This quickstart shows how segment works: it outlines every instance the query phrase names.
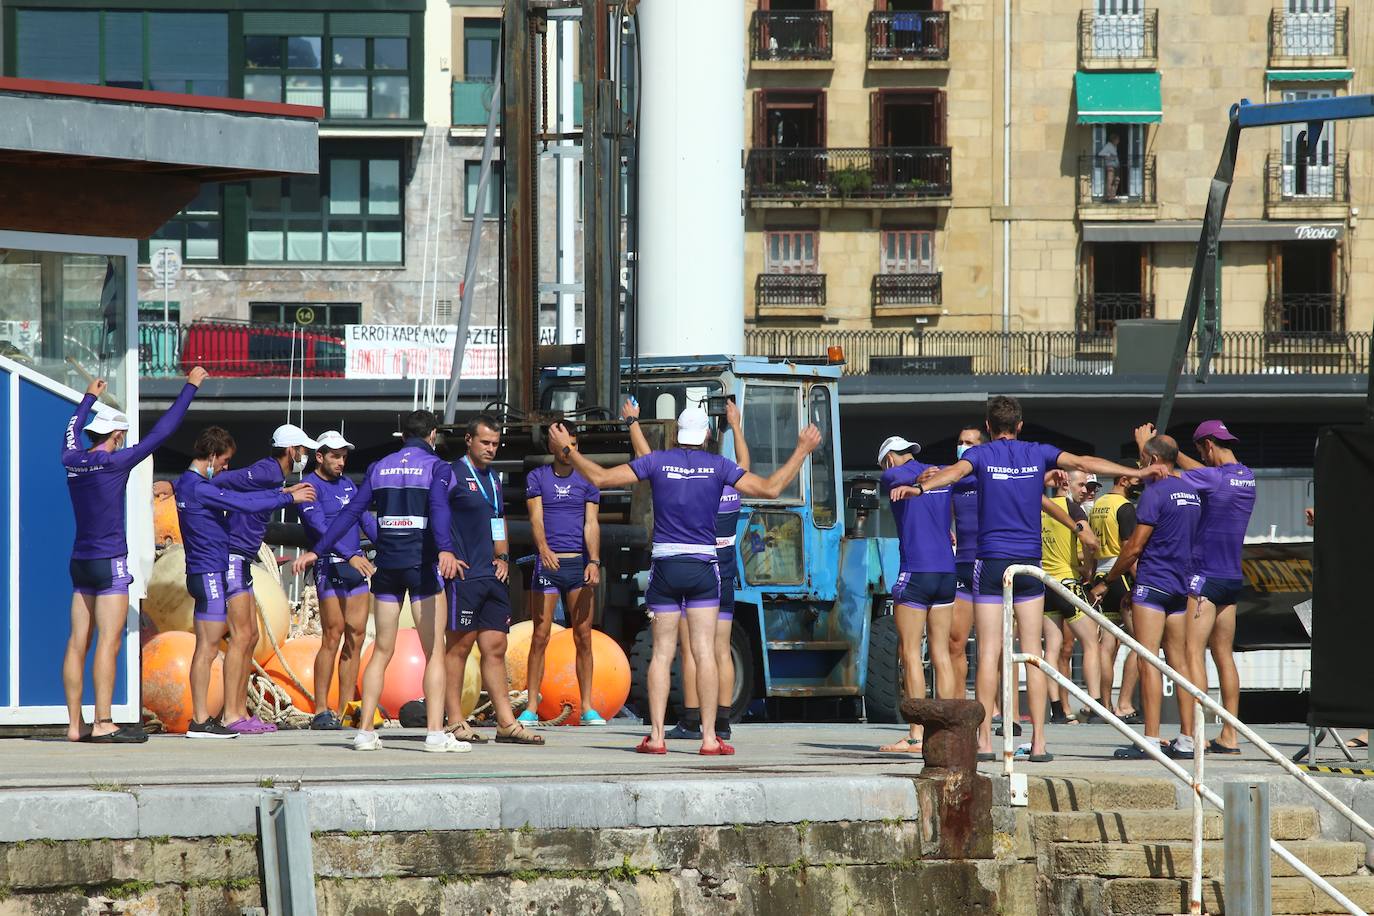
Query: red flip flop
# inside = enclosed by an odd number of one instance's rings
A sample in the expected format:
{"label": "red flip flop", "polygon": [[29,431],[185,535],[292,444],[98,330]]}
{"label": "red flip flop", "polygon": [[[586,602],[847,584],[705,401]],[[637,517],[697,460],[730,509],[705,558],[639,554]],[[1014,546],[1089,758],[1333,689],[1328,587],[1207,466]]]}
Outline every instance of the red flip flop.
{"label": "red flip flop", "polygon": [[666,744],[655,748],[651,744],[651,738],[645,737],[636,748],[636,752],[641,754],[666,755],[667,753]]}
{"label": "red flip flop", "polygon": [[703,747],[699,751],[699,755],[704,756],[730,756],[735,754],[735,749],[730,745],[724,741],[718,739],[718,746],[714,749],[707,749]]}

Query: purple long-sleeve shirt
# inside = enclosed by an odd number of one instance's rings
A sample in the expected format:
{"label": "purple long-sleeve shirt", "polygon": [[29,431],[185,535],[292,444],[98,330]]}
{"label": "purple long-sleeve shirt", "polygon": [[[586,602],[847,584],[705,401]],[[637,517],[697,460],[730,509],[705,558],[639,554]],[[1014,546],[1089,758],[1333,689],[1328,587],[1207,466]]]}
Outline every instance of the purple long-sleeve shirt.
{"label": "purple long-sleeve shirt", "polygon": [[[229,512],[233,511],[266,512],[289,505],[294,501],[292,495],[280,490],[246,492],[223,488],[218,483],[208,480],[192,468],[183,473],[174,484],[180,528],[186,556],[187,575],[227,571],[229,558],[230,528]],[[243,470],[226,474],[242,474]]]}
{"label": "purple long-sleeve shirt", "polygon": [[[229,546],[230,552],[251,559],[257,558],[271,517],[271,510],[255,512],[246,510],[236,510],[229,513],[230,537]],[[281,489],[286,482],[278,459],[266,457],[244,468],[225,474],[221,485],[223,489],[244,492],[256,492]]]}
{"label": "purple long-sleeve shirt", "polygon": [[[357,498],[358,488],[348,477],[342,476],[333,480],[324,477],[317,472],[306,478],[316,491],[316,500],[297,504],[295,508],[297,517],[310,533],[313,541],[318,545],[332,522],[344,508]],[[359,529],[375,544],[378,540],[378,531],[375,517],[365,511],[360,517],[360,524],[341,537],[335,545],[333,552],[325,558],[339,563],[362,553]]]}
{"label": "purple long-sleeve shirt", "polygon": [[75,521],[76,534],[72,552],[72,559],[102,559],[123,556],[128,553],[126,534],[126,495],[128,479],[133,469],[153,452],[177,429],[197,391],[197,387],[188,383],[183,388],[176,400],[140,442],[115,452],[102,450],[88,451],[82,447],[81,437],[95,402],[95,395],[87,394],[79,404],[65,431],[61,460],[65,468]]}

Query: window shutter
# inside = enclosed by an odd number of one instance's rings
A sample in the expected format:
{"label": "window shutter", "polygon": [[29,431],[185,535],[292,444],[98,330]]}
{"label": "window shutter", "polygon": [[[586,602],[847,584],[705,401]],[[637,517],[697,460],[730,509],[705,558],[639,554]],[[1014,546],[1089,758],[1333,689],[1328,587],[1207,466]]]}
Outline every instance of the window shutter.
{"label": "window shutter", "polygon": [[933,108],[934,130],[937,146],[946,146],[947,138],[946,121],[947,117],[946,94],[945,90],[938,90],[933,93]]}
{"label": "window shutter", "polygon": [[822,148],[826,147],[827,125],[826,92],[823,90],[817,93],[816,112],[817,125],[816,130],[815,145]]}
{"label": "window shutter", "polygon": [[773,145],[767,131],[767,90],[758,90],[754,93],[753,106],[753,144],[755,148],[767,148]]}
{"label": "window shutter", "polygon": [[244,12],[243,17],[243,30],[245,35],[304,36],[318,36],[324,34],[324,15],[320,13],[292,12]]}
{"label": "window shutter", "polygon": [[880,148],[886,145],[883,134],[882,99],[882,90],[875,90],[870,95],[870,147],[875,148]]}

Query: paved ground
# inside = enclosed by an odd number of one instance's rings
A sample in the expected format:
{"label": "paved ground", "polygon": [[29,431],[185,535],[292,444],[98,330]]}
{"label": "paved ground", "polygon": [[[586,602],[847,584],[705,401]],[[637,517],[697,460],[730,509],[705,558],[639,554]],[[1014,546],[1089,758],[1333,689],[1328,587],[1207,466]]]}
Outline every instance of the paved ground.
{"label": "paved ground", "polygon": [[[558,728],[543,731],[549,743],[541,749],[487,743],[464,755],[431,755],[420,752],[421,731],[383,729],[384,751],[362,755],[349,749],[349,732],[328,733],[300,731],[222,741],[197,741],[178,736],[156,736],[142,746],[74,745],[59,739],[16,738],[0,741],[0,788],[51,787],[218,785],[256,786],[268,779],[281,785],[388,781],[461,780],[484,782],[523,780],[597,781],[664,777],[681,779],[716,773],[738,777],[799,776],[875,776],[913,773],[921,767],[920,757],[876,753],[876,747],[901,735],[897,726],[769,724],[736,726],[733,742],[739,753],[730,759],[697,757],[696,742],[674,742],[667,757],[640,756],[632,752],[645,727],[616,724],[604,729]],[[1119,735],[1106,725],[1051,726],[1050,749],[1057,758],[1050,764],[1018,764],[1018,769],[1034,774],[1076,776],[1129,775],[1164,776],[1163,768],[1151,761],[1125,762],[1111,760],[1111,751],[1122,743]],[[1210,775],[1280,771],[1248,746],[1239,758],[1208,757]],[[1299,725],[1260,727],[1261,735],[1289,755],[1306,741],[1306,729]],[[1322,762],[1336,763],[1337,751],[1327,748]],[[999,763],[981,765],[988,774],[1000,772]]]}

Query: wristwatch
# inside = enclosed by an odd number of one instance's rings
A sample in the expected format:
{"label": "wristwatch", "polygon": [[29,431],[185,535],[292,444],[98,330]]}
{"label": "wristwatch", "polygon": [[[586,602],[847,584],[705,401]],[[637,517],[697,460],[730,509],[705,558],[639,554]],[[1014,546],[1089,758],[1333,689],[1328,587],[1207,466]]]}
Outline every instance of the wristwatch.
{"label": "wristwatch", "polygon": [[562,454],[564,458],[570,457],[571,451],[571,445],[565,445],[562,449]]}
{"label": "wristwatch", "polygon": [[1077,520],[1075,523],[1075,529],[1080,532],[1084,531],[1085,522],[1081,520]]}
{"label": "wristwatch", "polygon": [[639,423],[641,419],[637,416],[630,416],[623,419],[627,426]]}
{"label": "wristwatch", "polygon": [[919,495],[923,495],[926,491],[924,485],[918,482],[915,486],[918,491],[919,491]]}
{"label": "wristwatch", "polygon": [[586,562],[591,565],[595,565],[601,567],[603,562],[599,559],[591,559]]}
{"label": "wristwatch", "polygon": [[499,560],[503,562],[509,562],[509,553],[503,553],[495,556],[494,559]]}

